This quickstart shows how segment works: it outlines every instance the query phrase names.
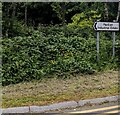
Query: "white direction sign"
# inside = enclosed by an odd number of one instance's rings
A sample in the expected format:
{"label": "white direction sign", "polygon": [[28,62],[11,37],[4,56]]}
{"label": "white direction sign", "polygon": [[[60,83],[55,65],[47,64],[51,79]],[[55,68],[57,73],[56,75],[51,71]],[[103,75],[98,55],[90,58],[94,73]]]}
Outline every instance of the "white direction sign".
{"label": "white direction sign", "polygon": [[119,31],[119,26],[120,26],[118,22],[95,22],[94,25],[94,29],[97,31]]}

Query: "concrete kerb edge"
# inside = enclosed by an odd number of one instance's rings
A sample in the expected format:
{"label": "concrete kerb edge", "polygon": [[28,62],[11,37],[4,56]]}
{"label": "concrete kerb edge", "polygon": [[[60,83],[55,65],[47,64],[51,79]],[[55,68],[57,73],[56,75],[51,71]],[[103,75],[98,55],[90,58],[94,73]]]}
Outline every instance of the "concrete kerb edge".
{"label": "concrete kerb edge", "polygon": [[76,102],[74,101],[70,101],[68,102],[64,102],[48,105],[50,106],[39,106],[41,107],[37,106],[30,106],[30,112],[43,112],[53,110],[66,108],[71,107],[77,107],[78,106]]}
{"label": "concrete kerb edge", "polygon": [[91,99],[80,101],[78,103],[79,106],[84,106],[86,104],[95,104],[99,103],[108,102],[116,101],[120,99],[120,96],[117,95],[117,96],[106,97],[102,98]]}
{"label": "concrete kerb edge", "polygon": [[25,113],[30,112],[30,107],[16,107],[12,108],[2,109],[2,113]]}
{"label": "concrete kerb edge", "polygon": [[72,101],[57,103],[46,106],[36,106],[22,107],[18,107],[12,108],[2,109],[2,113],[22,113],[35,112],[39,112],[41,113],[47,111],[59,109],[72,108],[76,107],[83,106],[86,104],[90,103],[91,104],[95,104],[99,103],[97,104],[104,102],[109,101],[107,102],[118,101],[116,100],[120,99],[120,95],[116,95],[118,96],[112,96],[100,98],[93,99],[83,100],[76,102],[77,101]]}

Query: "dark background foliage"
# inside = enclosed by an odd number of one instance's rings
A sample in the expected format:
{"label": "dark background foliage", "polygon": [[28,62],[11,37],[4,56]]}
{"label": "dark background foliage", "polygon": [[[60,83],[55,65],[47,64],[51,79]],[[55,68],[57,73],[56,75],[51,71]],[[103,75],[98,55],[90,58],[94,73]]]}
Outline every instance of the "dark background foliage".
{"label": "dark background foliage", "polygon": [[3,47],[2,56],[2,81],[3,85],[15,84],[24,81],[30,81],[34,79],[38,80],[45,77],[52,77],[57,76],[55,77],[65,78],[70,75],[81,74],[79,73],[86,74],[92,74],[99,71],[104,71],[118,68],[119,56],[119,42],[120,34],[116,32],[116,55],[113,59],[112,54],[112,32],[100,32],[100,60],[98,63],[96,60],[96,33],[93,29],[93,25],[96,20],[105,21],[112,21],[116,19],[117,13],[118,3],[84,3],[80,2],[76,3],[77,2],[71,3],[67,2],[57,3],[53,2],[41,3],[18,3],[12,2],[14,3],[2,3],[3,17],[3,36],[2,43]]}

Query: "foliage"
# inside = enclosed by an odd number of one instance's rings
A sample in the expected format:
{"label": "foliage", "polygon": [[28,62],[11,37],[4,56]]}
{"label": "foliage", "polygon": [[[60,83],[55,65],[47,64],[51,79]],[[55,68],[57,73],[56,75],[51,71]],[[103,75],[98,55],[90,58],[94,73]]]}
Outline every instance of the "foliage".
{"label": "foliage", "polygon": [[[27,29],[27,28],[22,21],[18,21],[17,19],[12,20],[12,19],[7,18],[4,20],[3,21],[2,25],[3,23],[2,33],[3,31],[3,36],[10,37],[21,36],[25,36],[28,30]],[[11,24],[9,22],[10,19],[12,21],[10,22],[14,25],[12,27]]]}
{"label": "foliage", "polygon": [[[13,2],[3,2],[2,5],[3,25],[3,36],[6,37],[13,37],[23,34],[21,35],[25,34],[25,26],[36,28],[40,25],[43,24],[50,24],[54,25],[58,24],[67,25],[78,26],[82,29],[86,29],[83,33],[87,35],[86,30],[88,30],[88,33],[92,32],[87,28],[92,28],[91,24],[92,25],[94,21],[100,18],[102,21],[106,21],[105,18],[105,12],[104,3],[96,2],[43,2],[39,3],[31,2],[28,3],[24,2],[25,3],[19,2],[21,3]],[[107,3],[108,10],[110,10],[110,12],[108,12],[109,16],[109,21],[112,21],[116,19],[118,5],[117,1],[116,3]],[[76,30],[74,31],[78,32],[78,30]]]}
{"label": "foliage", "polygon": [[76,29],[80,28],[80,29],[84,35],[84,32],[88,38],[89,35],[90,37],[92,33],[93,35],[93,30],[92,32],[93,28],[93,25],[95,21],[99,19],[100,21],[101,15],[96,12],[98,11],[90,10],[92,11],[88,11],[87,13],[84,12],[76,14],[70,19],[72,19],[72,23],[69,23],[68,26],[70,28],[78,28]]}
{"label": "foliage", "polygon": [[73,22],[67,25],[70,26],[78,26],[82,28],[86,28],[87,27],[91,28],[94,22],[95,21],[99,19],[100,21],[101,15],[99,14],[97,14],[97,12],[92,10],[90,11],[85,14],[84,12],[77,14],[75,14],[72,18],[72,20]]}
{"label": "foliage", "polygon": [[[3,11],[2,13],[3,17],[2,25],[3,35],[2,44],[3,42],[3,70],[2,68],[3,85],[7,85],[13,83],[18,83],[24,81],[29,81],[33,79],[40,79],[43,77],[48,77],[54,75],[61,77],[69,76],[69,74],[86,73],[90,74],[96,71],[100,71],[108,69],[116,69],[119,56],[119,42],[120,34],[118,33],[116,38],[118,44],[116,44],[116,56],[114,60],[112,57],[112,42],[109,38],[109,34],[102,34],[100,40],[100,63],[96,62],[96,41],[95,32],[93,32],[93,25],[94,21],[99,20],[104,21],[105,19],[104,11],[108,7],[104,8],[104,3],[75,2],[75,3],[66,2],[58,3],[47,2],[45,3],[18,3],[13,2],[9,3],[2,3],[2,7]],[[118,3],[108,3],[107,6],[112,9],[110,16],[108,20],[112,20],[116,17],[117,7]]]}
{"label": "foliage", "polygon": [[55,75],[59,77],[64,77],[70,75],[68,74],[88,73],[90,74],[96,72],[94,71],[99,71],[107,69],[114,69],[118,66],[116,66],[116,62],[113,63],[112,57],[110,51],[112,51],[111,46],[111,41],[103,38],[102,37],[100,47],[101,45],[100,54],[100,61],[99,65],[96,61],[96,39],[94,38],[88,38],[88,39],[78,36],[72,36],[74,35],[67,37],[65,36],[64,31],[58,32],[56,30],[56,26],[51,28],[55,31],[52,33],[47,35],[46,36],[44,32],[36,31],[31,32],[31,35],[22,37],[21,36],[10,38],[4,38],[2,42],[3,42],[3,64],[2,75],[3,85],[7,85],[13,83],[18,83],[24,81],[29,81],[33,79],[40,79],[43,77],[47,77],[53,75]]}

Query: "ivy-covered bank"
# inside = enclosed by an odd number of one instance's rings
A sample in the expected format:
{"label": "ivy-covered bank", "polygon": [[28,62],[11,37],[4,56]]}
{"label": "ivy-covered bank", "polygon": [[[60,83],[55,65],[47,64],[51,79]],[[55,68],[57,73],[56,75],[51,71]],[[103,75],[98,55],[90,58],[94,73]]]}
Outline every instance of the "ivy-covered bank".
{"label": "ivy-covered bank", "polygon": [[[92,74],[95,72],[108,70],[113,69],[117,69],[117,64],[118,58],[117,54],[120,53],[116,51],[116,55],[115,59],[112,59],[112,40],[109,35],[110,34],[105,35],[105,33],[101,33],[100,44],[100,60],[99,64],[96,60],[96,38],[93,31],[93,35],[88,36],[85,34],[87,36],[83,36],[84,34],[78,33],[75,35],[74,31],[70,30],[70,29],[58,27],[49,27],[52,29],[48,27],[44,27],[40,30],[31,30],[31,32],[27,35],[23,37],[20,36],[11,38],[3,38],[2,41],[3,46],[2,63],[3,63],[2,70],[2,84],[5,85],[13,84],[18,83],[24,81],[29,81],[35,79],[37,80],[46,77],[53,77],[65,78],[72,74],[73,76],[80,73],[87,74]],[[119,43],[119,35],[117,35],[116,42],[116,49],[118,49],[117,47]]]}

